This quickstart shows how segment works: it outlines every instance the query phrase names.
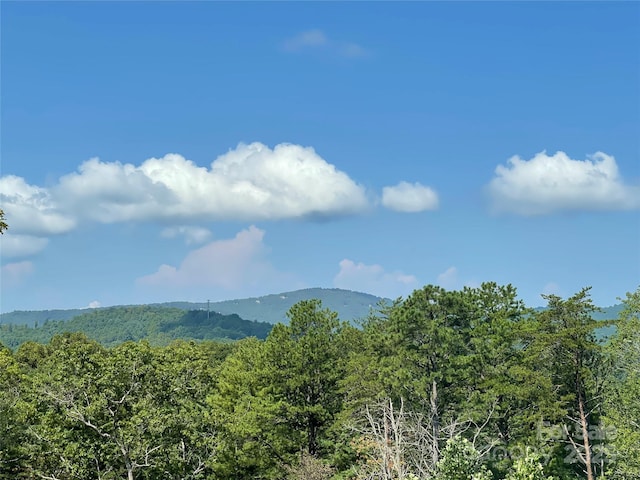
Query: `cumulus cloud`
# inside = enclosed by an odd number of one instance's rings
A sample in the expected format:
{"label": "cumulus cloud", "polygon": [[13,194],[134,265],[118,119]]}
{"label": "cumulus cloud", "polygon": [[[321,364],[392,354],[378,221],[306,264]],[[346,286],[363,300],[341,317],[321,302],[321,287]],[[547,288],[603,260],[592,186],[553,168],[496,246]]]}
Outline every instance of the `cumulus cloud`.
{"label": "cumulus cloud", "polygon": [[[0,237],[0,257],[5,258],[11,258],[24,257],[36,254],[44,249],[50,241],[46,238],[27,235],[21,235],[10,233],[6,233]],[[13,224],[11,228],[13,231]]]}
{"label": "cumulus cloud", "polygon": [[101,302],[94,300],[89,303],[86,308],[91,309],[95,309],[101,307]]}
{"label": "cumulus cloud", "polygon": [[495,211],[529,215],[549,214],[558,211],[583,210],[627,210],[640,208],[640,186],[630,186],[625,184],[619,174],[615,158],[599,151],[585,160],[574,160],[562,151],[550,156],[541,151],[528,161],[516,156],[510,158],[506,165],[498,165],[494,176],[487,188]]}
{"label": "cumulus cloud", "polygon": [[369,206],[364,189],[317,154],[312,148],[289,144],[281,144],[272,149],[260,143],[243,144],[216,159],[209,168],[200,167],[178,154],[148,159],[139,166],[116,163],[104,163],[94,158],[84,163],[78,172],[62,177],[55,194],[69,210],[75,210],[79,216],[102,222],[111,222],[135,220],[219,220],[230,219],[247,221],[341,216],[361,212]]}
{"label": "cumulus cloud", "polygon": [[[360,213],[370,207],[365,189],[316,153],[313,148],[281,143],[272,149],[258,142],[250,144],[242,144],[215,159],[208,168],[200,166],[178,154],[168,154],[161,158],[150,158],[139,165],[105,162],[93,158],[81,164],[77,171],[63,176],[50,188],[29,185],[23,178],[12,175],[0,177],[0,201],[11,229],[2,241],[2,253],[6,258],[34,254],[46,246],[50,236],[70,232],[82,221],[105,223],[133,221],[162,221],[176,224],[217,220],[236,220],[323,219]],[[179,226],[163,231],[166,237],[183,236],[188,244],[204,243],[211,234],[204,228]]]}
{"label": "cumulus cloud", "polygon": [[392,272],[386,272],[382,266],[376,264],[368,265],[360,262],[356,263],[349,259],[343,259],[339,264],[340,269],[333,282],[335,287],[369,293],[382,297],[393,298],[409,294],[418,286],[418,282],[415,276],[402,273],[398,271]]}
{"label": "cumulus cloud", "polygon": [[217,288],[227,292],[239,291],[259,285],[278,283],[288,276],[277,271],[270,263],[266,257],[268,251],[263,242],[265,231],[251,225],[248,229],[240,231],[234,238],[214,241],[188,253],[179,266],[161,265],[156,272],[138,279],[138,285],[152,287],[184,288],[189,287],[208,287]]}
{"label": "cumulus cloud", "polygon": [[283,41],[283,47],[285,51],[295,53],[313,50],[321,50],[334,55],[350,58],[364,57],[369,56],[369,52],[363,47],[356,43],[335,41],[331,39],[320,29],[311,29],[300,33]]}
{"label": "cumulus cloud", "polygon": [[454,266],[452,266],[437,276],[437,284],[446,289],[450,290],[456,288],[458,284],[458,269]]}
{"label": "cumulus cloud", "polygon": [[198,244],[204,243],[211,237],[212,233],[208,229],[200,227],[184,226],[179,226],[177,227],[172,227],[166,228],[161,232],[161,236],[165,238],[175,238],[179,236],[183,236],[187,245]]}
{"label": "cumulus cloud", "polygon": [[9,287],[16,286],[22,284],[26,278],[33,272],[34,268],[32,262],[28,261],[22,261],[20,262],[10,263],[1,267],[1,274],[2,286]]}
{"label": "cumulus cloud", "polygon": [[58,204],[47,189],[27,184],[23,178],[12,175],[0,177],[0,202],[10,225],[10,233],[44,236],[64,233],[73,229],[76,225],[75,219],[61,210]]}
{"label": "cumulus cloud", "polygon": [[382,199],[382,205],[387,208],[395,211],[411,213],[437,209],[438,205],[438,196],[436,192],[429,187],[424,186],[417,182],[412,184],[404,181],[394,186],[388,186],[383,188]]}

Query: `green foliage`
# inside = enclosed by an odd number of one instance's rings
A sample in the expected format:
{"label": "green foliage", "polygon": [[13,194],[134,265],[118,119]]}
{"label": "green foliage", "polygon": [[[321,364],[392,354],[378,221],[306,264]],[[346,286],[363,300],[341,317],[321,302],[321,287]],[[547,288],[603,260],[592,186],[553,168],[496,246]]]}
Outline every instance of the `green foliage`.
{"label": "green foliage", "polygon": [[169,479],[204,478],[212,472],[212,461],[217,441],[217,431],[208,419],[209,410],[205,398],[210,395],[216,369],[230,348],[223,344],[176,342],[162,349],[153,348],[149,344],[128,342],[109,350],[81,335],[69,334],[54,337],[46,348],[45,356],[24,367],[32,380],[29,386],[30,426],[22,431],[25,456],[23,471],[27,478],[165,478]]}
{"label": "green foliage", "polygon": [[613,368],[605,398],[605,425],[609,426],[612,433],[610,456],[616,461],[607,473],[607,479],[630,480],[640,478],[640,287],[634,293],[628,293],[624,302],[625,307],[621,312],[617,323],[618,331],[607,347],[607,354]]}
{"label": "green foliage", "polygon": [[[602,323],[595,319],[587,288],[567,299],[548,296],[549,308],[533,313],[523,305],[513,287],[488,283],[454,292],[428,285],[405,299],[382,305],[357,329],[339,321],[337,313],[322,307],[320,300],[304,300],[289,309],[289,324],[267,325],[228,316],[155,307],[132,307],[94,310],[64,324],[92,323],[94,340],[81,333],[54,334],[56,321],[35,329],[53,335],[46,343],[23,341],[14,351],[0,344],[0,479],[54,478],[59,479],[265,479],[470,480],[543,480],[584,478],[586,451],[590,451],[594,477],[625,480],[640,478],[640,428],[640,290],[628,295],[614,335],[605,348],[595,336]],[[203,340],[213,331],[239,341],[214,342]],[[170,340],[182,335],[198,337],[199,341]],[[119,341],[146,335],[152,341]]]}
{"label": "green foliage", "polygon": [[[544,396],[547,400],[546,420],[562,425],[566,438],[571,444],[570,456],[558,448],[558,473],[574,471],[575,473],[587,471],[588,480],[594,479],[599,465],[593,459],[599,448],[599,438],[592,438],[600,420],[598,406],[607,372],[601,345],[594,334],[603,323],[593,319],[592,313],[598,309],[593,305],[589,293],[590,288],[585,288],[566,300],[554,295],[544,296],[548,301],[548,309],[538,313],[533,323],[535,327],[526,350],[529,360],[543,370],[551,388]],[[564,461],[560,464],[559,459],[574,458],[574,463]]]}
{"label": "green foliage", "polygon": [[511,470],[504,479],[507,480],[554,480],[554,477],[545,475],[543,466],[540,460],[540,456],[536,454],[527,448],[524,457],[516,459]]}
{"label": "green foliage", "polygon": [[218,393],[210,401],[220,424],[226,433],[220,456],[219,473],[224,478],[248,477],[260,469],[267,479],[282,474],[284,466],[294,464],[298,452],[305,451],[311,456],[328,455],[335,446],[328,436],[331,426],[342,405],[339,382],[343,376],[345,348],[341,340],[342,327],[334,312],[322,309],[319,300],[298,302],[289,312],[290,324],[275,326],[264,343],[250,340],[241,342],[236,350],[223,365],[218,378]]}
{"label": "green foliage", "polygon": [[187,311],[167,308],[146,306],[133,306],[96,309],[81,314],[69,320],[48,321],[36,328],[14,325],[0,325],[0,340],[11,348],[15,348],[25,342],[30,341],[45,343],[54,336],[66,332],[81,332],[107,346],[113,346],[128,341],[146,340],[155,345],[166,345],[176,339],[212,340],[217,339],[235,340],[249,336],[265,338],[273,326],[267,323],[244,320],[236,315],[224,315],[213,312],[199,311]]}
{"label": "green foliage", "polygon": [[453,438],[448,441],[442,453],[442,457],[436,467],[436,471],[435,480],[491,480],[493,475],[481,462],[479,453],[470,441],[458,436]]}

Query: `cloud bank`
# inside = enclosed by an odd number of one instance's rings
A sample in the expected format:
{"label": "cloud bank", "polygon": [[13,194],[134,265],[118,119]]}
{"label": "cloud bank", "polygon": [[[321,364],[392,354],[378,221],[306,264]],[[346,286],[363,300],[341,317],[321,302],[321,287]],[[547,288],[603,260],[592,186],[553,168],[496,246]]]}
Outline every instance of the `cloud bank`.
{"label": "cloud bank", "polygon": [[[35,253],[46,246],[47,237],[72,231],[82,221],[105,223],[136,221],[159,221],[178,224],[223,220],[325,219],[362,213],[370,207],[365,189],[316,153],[313,148],[290,144],[281,144],[272,149],[258,142],[246,145],[242,144],[213,161],[209,168],[199,166],[179,154],[168,154],[161,158],[151,158],[138,165],[104,162],[94,158],[82,163],[77,171],[64,176],[51,188],[29,185],[23,178],[12,175],[0,177],[0,202],[10,225],[9,232],[2,241],[2,251],[4,256],[17,256]],[[201,243],[207,239],[207,231],[198,227],[177,227],[163,231],[163,236],[183,235],[188,243]]]}
{"label": "cloud bank", "polygon": [[[342,171],[318,155],[313,148],[285,143],[277,145],[272,149],[261,143],[256,142],[249,144],[241,144],[216,158],[208,167],[202,167],[178,154],[168,154],[160,158],[150,158],[138,165],[116,162],[106,162],[93,158],[81,164],[76,171],[61,177],[56,184],[47,188],[28,184],[23,178],[12,175],[0,177],[0,202],[10,225],[10,231],[0,242],[2,256],[8,258],[32,255],[45,248],[51,236],[70,232],[83,222],[111,223],[124,222],[155,222],[169,224],[160,234],[166,238],[183,237],[188,245],[201,244],[209,240],[211,232],[200,226],[205,222],[230,220],[251,222],[289,219],[320,220],[362,214],[371,208],[373,195]],[[383,189],[382,204],[386,207],[401,212],[413,212],[436,208],[438,201],[435,191],[418,184],[402,183]],[[320,36],[310,36],[305,42],[320,42]]]}
{"label": "cloud bank", "polygon": [[83,163],[78,172],[62,177],[54,195],[65,207],[81,217],[108,223],[120,221],[161,219],[177,221],[182,220],[273,220],[289,218],[331,217],[356,214],[366,209],[368,204],[364,189],[353,181],[349,176],[324,160],[312,148],[289,144],[281,144],[272,149],[260,143],[243,144],[216,159],[209,168],[200,167],[176,153],[149,159],[138,166],[116,163],[104,163],[95,158]]}
{"label": "cloud bank", "polygon": [[508,212],[523,215],[540,215],[563,211],[584,211],[629,210],[640,208],[640,186],[628,186],[621,180],[615,158],[599,151],[585,160],[573,160],[565,152],[558,152],[551,156],[542,151],[529,160],[524,160],[517,156],[510,158],[506,165],[499,165],[495,171],[495,176],[488,185],[493,210],[497,212]]}

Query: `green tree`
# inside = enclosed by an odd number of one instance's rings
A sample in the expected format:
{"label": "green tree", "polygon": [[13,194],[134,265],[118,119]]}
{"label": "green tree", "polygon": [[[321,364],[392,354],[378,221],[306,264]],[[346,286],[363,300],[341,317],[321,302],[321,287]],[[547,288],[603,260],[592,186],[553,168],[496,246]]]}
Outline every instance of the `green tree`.
{"label": "green tree", "polygon": [[28,455],[26,447],[27,431],[30,419],[33,415],[33,409],[26,395],[27,381],[26,374],[14,357],[9,349],[0,344],[0,478],[11,478],[15,479],[26,478],[25,471]]}
{"label": "green tree", "polygon": [[627,294],[623,302],[625,306],[617,322],[617,331],[607,347],[607,352],[613,364],[613,369],[605,399],[605,425],[612,427],[610,441],[612,449],[611,454],[615,462],[607,473],[607,478],[623,480],[640,479],[640,287],[635,292]]}
{"label": "green tree", "polygon": [[348,381],[359,387],[349,392],[350,403],[357,406],[359,394],[361,404],[377,404],[380,395],[386,395],[397,405],[403,403],[415,414],[422,415],[423,422],[430,427],[431,451],[422,453],[429,456],[432,467],[439,461],[440,451],[447,439],[464,430],[487,448],[498,442],[509,443],[514,433],[529,432],[530,425],[523,425],[523,415],[518,416],[520,408],[526,408],[527,400],[514,378],[523,376],[517,370],[521,346],[518,336],[518,328],[528,311],[512,286],[499,286],[494,283],[484,283],[478,288],[466,288],[461,291],[448,291],[436,286],[427,286],[381,310],[380,314],[364,324],[364,338],[357,353],[350,360]]}
{"label": "green tree", "polygon": [[221,434],[214,467],[217,477],[223,479],[248,478],[262,479],[275,477],[280,472],[279,467],[284,461],[281,455],[283,448],[281,443],[287,439],[281,423],[276,421],[279,405],[273,394],[268,375],[269,366],[266,361],[264,343],[254,338],[242,339],[235,344],[233,352],[224,360],[217,375],[215,392],[207,399],[211,412],[211,416]]}
{"label": "green tree", "polygon": [[304,453],[314,457],[329,457],[335,448],[331,430],[343,403],[340,382],[344,375],[346,353],[342,335],[344,327],[338,320],[336,313],[322,308],[319,300],[297,302],[289,311],[290,325],[277,324],[263,343],[253,339],[239,342],[236,349],[224,362],[218,376],[217,392],[210,400],[212,411],[224,434],[218,457],[217,473],[223,478],[273,478],[285,475],[285,467],[297,464]]}
{"label": "green tree", "polygon": [[319,299],[298,302],[287,312],[290,322],[288,326],[282,324],[276,325],[266,340],[265,345],[267,358],[273,368],[273,388],[278,398],[282,400],[282,411],[283,419],[291,430],[291,435],[301,436],[301,444],[309,455],[316,456],[324,452],[330,446],[325,440],[326,431],[342,407],[343,398],[340,392],[339,383],[344,376],[344,360],[347,355],[340,335],[344,327],[339,321],[335,312],[322,308]]}
{"label": "green tree", "polygon": [[592,313],[598,309],[593,304],[589,294],[590,288],[585,288],[566,300],[554,295],[543,296],[548,302],[547,309],[537,314],[534,333],[530,344],[526,347],[539,368],[545,369],[551,381],[552,390],[547,394],[555,400],[556,411],[547,419],[553,422],[560,422],[564,431],[564,440],[568,442],[569,455],[564,454],[563,463],[572,463],[585,473],[587,480],[595,480],[597,473],[597,464],[594,457],[595,450],[598,440],[594,434],[598,428],[598,412],[596,408],[602,392],[603,369],[604,365],[601,344],[596,340],[595,330],[604,324],[592,319]]}
{"label": "green tree", "polygon": [[33,370],[34,386],[32,393],[37,413],[34,417],[29,447],[32,478],[133,478],[200,479],[212,474],[214,452],[218,439],[214,424],[207,416],[209,410],[206,401],[213,384],[215,368],[227,347],[214,348],[208,344],[178,342],[167,347],[154,349],[144,342],[128,342],[108,350],[78,334],[67,334],[52,338],[46,357],[37,359]]}

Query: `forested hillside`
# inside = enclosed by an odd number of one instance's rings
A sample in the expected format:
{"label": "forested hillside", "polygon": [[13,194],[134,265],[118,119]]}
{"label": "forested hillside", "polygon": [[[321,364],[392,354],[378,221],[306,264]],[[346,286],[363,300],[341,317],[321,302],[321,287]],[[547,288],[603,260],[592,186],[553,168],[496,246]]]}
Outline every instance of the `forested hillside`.
{"label": "forested hillside", "polygon": [[[548,308],[532,312],[517,297],[514,287],[488,283],[456,292],[429,285],[371,315],[361,329],[350,325],[316,299],[299,302],[290,309],[288,324],[276,324],[264,340],[249,338],[234,343],[173,341],[166,346],[152,346],[147,342],[126,342],[109,348],[81,334],[56,335],[46,344],[27,342],[15,350],[0,348],[0,479],[214,479],[503,480],[638,479],[640,473],[640,290],[628,294],[614,334],[605,345],[594,336],[603,323],[594,318],[595,309],[587,288],[566,299],[547,295]],[[159,310],[149,309],[147,316],[161,315]],[[99,319],[100,311],[86,315]]]}
{"label": "forested hillside", "polygon": [[267,323],[244,320],[237,315],[224,315],[217,313],[198,310],[187,311],[175,308],[144,306],[131,306],[89,310],[66,321],[61,320],[47,321],[34,327],[8,324],[0,325],[0,342],[12,349],[27,341],[46,343],[55,335],[65,332],[80,332],[106,346],[111,346],[128,341],[146,340],[155,345],[165,345],[174,339],[217,340],[235,340],[249,336],[265,338],[273,325]]}

